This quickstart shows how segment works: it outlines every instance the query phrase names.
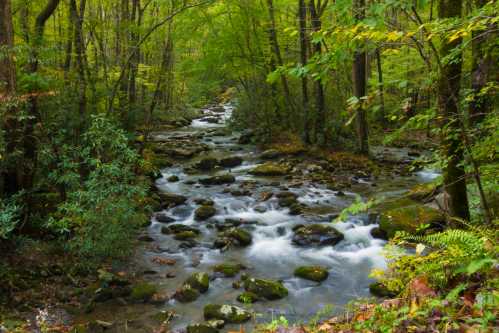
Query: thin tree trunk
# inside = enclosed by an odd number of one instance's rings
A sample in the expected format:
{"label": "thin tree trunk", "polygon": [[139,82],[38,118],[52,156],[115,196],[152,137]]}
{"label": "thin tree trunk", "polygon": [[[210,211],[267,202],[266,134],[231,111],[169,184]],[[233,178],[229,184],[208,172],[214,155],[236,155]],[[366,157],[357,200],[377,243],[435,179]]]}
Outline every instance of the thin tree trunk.
{"label": "thin tree trunk", "polygon": [[378,47],[376,50],[376,58],[378,77],[378,86],[380,101],[379,119],[384,126],[386,123],[385,107],[384,90],[384,85],[382,67],[380,50]]}
{"label": "thin tree trunk", "polygon": [[[462,59],[460,55],[456,55],[452,62],[442,63],[438,83],[438,108],[441,121],[442,135],[442,149],[443,155],[447,162],[443,170],[444,184],[445,190],[449,198],[449,215],[454,216],[468,221],[470,216],[468,203],[466,181],[466,173],[462,164],[463,158],[463,146],[460,137],[461,132],[459,108],[458,104],[460,87]],[[462,0],[439,0],[438,14],[440,19],[457,18],[461,17],[462,4]],[[451,41],[445,40],[440,47],[440,58],[450,55],[451,51],[461,44],[461,38]]]}
{"label": "thin tree trunk", "polygon": [[[304,66],[307,64],[307,9],[306,5],[305,0],[298,0],[298,15],[299,19],[300,39],[300,57],[301,65]],[[302,95],[302,107],[304,114],[303,116],[304,120],[304,142],[308,144],[310,141],[310,132],[309,123],[310,119],[309,110],[309,104],[308,81],[307,76],[303,75],[301,79]]]}
{"label": "thin tree trunk", "polygon": [[[319,77],[315,82],[315,91],[316,99],[315,105],[316,109],[315,124],[315,142],[321,145],[325,145],[325,121],[326,123],[325,110],[326,107],[325,102],[325,97],[323,83]],[[318,2],[316,6],[315,0],[310,0],[309,5],[311,20],[312,29],[315,33],[321,30],[321,4],[320,0]],[[322,48],[320,43],[315,43],[313,47],[313,56],[317,58],[321,56]]]}
{"label": "thin tree trunk", "polygon": [[[356,127],[358,139],[358,148],[360,154],[369,155],[368,134],[368,128],[366,116],[366,112],[363,105],[363,97],[366,96],[366,52],[363,50],[357,50],[354,55],[353,73],[354,89],[354,94],[359,100],[358,106],[356,112]],[[365,0],[356,0],[354,8],[355,11],[354,16],[358,22],[365,18]]]}
{"label": "thin tree trunk", "polygon": [[[78,106],[79,114],[79,121],[77,137],[78,138],[85,126],[86,110],[87,101],[86,94],[86,88],[87,86],[85,72],[85,49],[83,31],[83,26],[86,4],[86,0],[80,0],[79,12],[77,12],[77,18],[75,24],[75,40],[76,62],[77,71],[79,80],[78,84],[79,96]],[[76,13],[76,0],[71,0],[71,5]]]}

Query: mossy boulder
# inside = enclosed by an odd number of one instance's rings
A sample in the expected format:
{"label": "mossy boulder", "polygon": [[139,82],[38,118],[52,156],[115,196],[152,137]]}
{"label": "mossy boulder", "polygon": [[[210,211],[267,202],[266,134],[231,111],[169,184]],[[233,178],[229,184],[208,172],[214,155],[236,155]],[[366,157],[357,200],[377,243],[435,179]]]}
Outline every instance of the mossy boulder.
{"label": "mossy boulder", "polygon": [[207,273],[201,272],[200,272],[192,274],[183,284],[188,285],[202,293],[206,292],[209,288],[209,277]]}
{"label": "mossy boulder", "polygon": [[407,194],[410,199],[421,202],[426,202],[429,200],[436,194],[437,190],[437,185],[434,183],[428,183],[424,184],[419,184],[413,187]]}
{"label": "mossy boulder", "polygon": [[239,307],[231,305],[208,304],[204,308],[204,318],[207,320],[216,319],[223,320],[228,323],[243,323],[250,320],[252,316],[251,312]]}
{"label": "mossy boulder", "polygon": [[199,221],[206,220],[212,217],[216,214],[217,211],[215,207],[207,205],[204,205],[196,209],[195,214],[195,219]]}
{"label": "mossy boulder", "polygon": [[329,275],[329,273],[326,268],[319,266],[302,266],[295,269],[294,274],[296,276],[305,279],[317,282],[321,282],[327,279]]}
{"label": "mossy boulder", "polygon": [[267,149],[269,150],[265,150],[261,155],[260,153],[260,158],[264,160],[269,160],[278,158],[282,156],[283,154],[279,151],[275,149]]}
{"label": "mossy boulder", "polygon": [[250,173],[250,174],[258,176],[284,176],[288,174],[290,170],[286,167],[282,165],[270,162],[259,165],[248,172]]}
{"label": "mossy boulder", "polygon": [[299,225],[294,228],[293,227],[294,235],[292,239],[293,244],[300,246],[309,246],[314,245],[318,246],[335,245],[344,239],[344,235],[333,227],[329,225],[321,224],[311,224],[309,225]]}
{"label": "mossy boulder", "polygon": [[445,224],[445,216],[441,211],[421,204],[417,204],[413,205],[389,210],[382,212],[379,219],[379,228],[386,233],[387,237],[390,238],[394,236],[397,231],[404,231],[410,233],[417,233],[424,225],[429,227],[425,229],[440,229],[443,224]]}
{"label": "mossy boulder", "polygon": [[252,238],[251,234],[247,231],[243,229],[239,228],[230,228],[220,233],[214,243],[214,248],[224,248],[230,245],[233,245],[241,247],[247,246],[252,243]]}
{"label": "mossy boulder", "polygon": [[138,302],[142,301],[144,302],[150,300],[154,294],[156,294],[158,290],[156,286],[150,283],[144,282],[140,282],[142,283],[138,283],[133,286],[131,291],[130,298],[134,301],[138,301]]}
{"label": "mossy boulder", "polygon": [[256,294],[252,292],[248,292],[246,291],[242,293],[237,297],[237,301],[238,301],[245,304],[251,304],[256,302],[260,300],[260,297]]}
{"label": "mossy boulder", "polygon": [[243,265],[239,264],[226,263],[222,263],[217,265],[212,268],[214,272],[223,274],[226,277],[233,277],[237,275],[244,267]]}
{"label": "mossy boulder", "polygon": [[383,283],[379,282],[374,282],[369,285],[369,289],[371,294],[378,297],[386,297],[390,298],[398,296],[397,295],[397,294],[389,290]]}
{"label": "mossy boulder", "polygon": [[168,183],[169,182],[178,182],[180,180],[178,176],[174,175],[173,175],[167,178]]}
{"label": "mossy boulder", "polygon": [[284,298],[288,295],[288,291],[280,281],[276,281],[264,279],[249,278],[244,281],[244,287],[247,292],[251,292],[255,294],[259,297],[264,298],[268,300],[275,300]]}
{"label": "mossy boulder", "polygon": [[187,303],[195,301],[200,296],[200,292],[189,284],[184,284],[175,292],[174,297],[177,300],[182,303]]}
{"label": "mossy boulder", "polygon": [[197,169],[205,171],[209,171],[214,169],[218,164],[219,163],[217,159],[212,157],[204,157],[206,158],[202,158],[198,163],[196,163],[194,167]]}
{"label": "mossy boulder", "polygon": [[160,200],[163,206],[170,207],[178,206],[183,204],[187,201],[187,197],[186,197],[182,195],[171,193],[159,192],[158,194],[160,198]]}
{"label": "mossy boulder", "polygon": [[177,240],[182,241],[195,239],[198,235],[198,233],[191,231],[183,231],[174,235],[174,239]]}
{"label": "mossy boulder", "polygon": [[200,231],[196,228],[181,224],[172,224],[168,226],[166,226],[161,228],[161,232],[164,234],[179,234],[185,232],[192,232],[198,235],[200,234]]}
{"label": "mossy boulder", "polygon": [[219,175],[200,179],[199,182],[204,185],[220,185],[233,183],[235,182],[235,178],[233,175],[229,174],[221,174],[223,175]]}
{"label": "mossy boulder", "polygon": [[188,325],[186,329],[187,331],[187,333],[218,333],[219,331],[218,329],[208,324],[204,323],[200,323],[196,324]]}
{"label": "mossy boulder", "polygon": [[243,159],[239,156],[229,156],[231,157],[227,157],[220,160],[220,165],[225,168],[233,168],[238,166],[242,164],[243,163]]}

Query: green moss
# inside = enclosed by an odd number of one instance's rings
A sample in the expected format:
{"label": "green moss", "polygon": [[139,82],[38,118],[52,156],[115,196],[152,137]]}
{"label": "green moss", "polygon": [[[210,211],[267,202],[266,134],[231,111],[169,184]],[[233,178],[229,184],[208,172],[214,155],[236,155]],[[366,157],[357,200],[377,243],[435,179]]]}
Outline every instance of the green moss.
{"label": "green moss", "polygon": [[252,315],[249,311],[239,307],[230,305],[225,305],[209,304],[204,307],[204,317],[206,320],[215,319],[223,320],[229,323],[242,323],[247,321],[251,319]]}
{"label": "green moss", "polygon": [[289,173],[289,169],[288,168],[278,164],[269,162],[260,165],[256,167],[249,171],[249,173],[258,176],[283,176],[288,174]]}
{"label": "green moss", "polygon": [[329,275],[328,271],[324,268],[319,266],[302,266],[297,268],[296,268],[294,272],[294,275],[301,278],[313,281],[319,282],[323,281],[327,279]]}
{"label": "green moss", "polygon": [[251,304],[256,302],[260,300],[260,297],[256,294],[252,292],[249,292],[245,291],[237,297],[237,301],[238,301],[245,304]]}
{"label": "green moss", "polygon": [[413,200],[417,201],[421,201],[423,202],[430,198],[435,194],[437,189],[437,185],[434,183],[429,183],[425,184],[419,184],[413,187],[408,193],[408,197]]}
{"label": "green moss", "polygon": [[191,286],[190,284],[183,284],[181,288],[176,291],[174,297],[177,300],[182,303],[186,303],[191,302],[197,299],[200,295],[199,291]]}
{"label": "green moss", "polygon": [[216,272],[224,274],[225,277],[233,277],[237,275],[243,268],[244,267],[240,264],[236,264],[224,263],[223,264],[219,264],[213,267],[213,271]]}
{"label": "green moss", "polygon": [[277,281],[262,279],[249,278],[245,280],[244,284],[245,286],[245,290],[253,293],[268,300],[274,300],[283,298],[288,295],[288,291],[281,282]]}
{"label": "green moss", "polygon": [[209,218],[215,215],[217,211],[213,206],[209,205],[204,205],[196,209],[195,214],[195,219],[199,221],[208,219]]}
{"label": "green moss", "polygon": [[209,288],[209,277],[207,273],[202,272],[198,272],[191,275],[185,282],[185,284],[187,284],[191,286],[195,289],[202,293],[206,292]]}
{"label": "green moss", "polygon": [[185,231],[175,234],[174,239],[179,240],[188,240],[196,238],[198,235],[198,234],[192,231]]}
{"label": "green moss", "polygon": [[437,225],[445,223],[445,216],[440,211],[430,207],[422,205],[414,205],[385,211],[381,214],[379,223],[380,225],[380,229],[384,231],[389,238],[393,237],[397,231],[404,231],[410,233],[417,233],[423,226],[427,225],[431,227]]}
{"label": "green moss", "polygon": [[150,299],[157,291],[157,287],[154,285],[150,283],[145,282],[141,282],[133,286],[130,298],[135,301],[146,301]]}

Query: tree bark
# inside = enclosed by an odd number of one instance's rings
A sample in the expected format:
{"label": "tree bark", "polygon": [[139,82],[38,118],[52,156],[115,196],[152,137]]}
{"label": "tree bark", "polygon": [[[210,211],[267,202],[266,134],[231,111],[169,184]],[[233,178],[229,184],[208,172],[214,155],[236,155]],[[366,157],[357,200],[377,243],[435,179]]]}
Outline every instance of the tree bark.
{"label": "tree bark", "polygon": [[[326,121],[325,110],[326,106],[325,101],[324,87],[321,79],[317,78],[315,82],[315,106],[316,110],[315,123],[315,142],[320,145],[325,145],[325,125]],[[318,0],[316,5],[315,0],[309,0],[309,8],[311,19],[311,23],[313,32],[319,32],[322,26],[321,19],[323,8],[320,0]],[[313,57],[321,57],[322,49],[321,43],[315,43],[313,46]]]}
{"label": "tree bark", "polygon": [[377,48],[375,54],[376,54],[376,58],[378,77],[378,86],[380,101],[379,119],[384,126],[386,123],[385,107],[384,90],[384,85],[382,67],[380,50],[381,49]]}
{"label": "tree bark", "polygon": [[[463,146],[461,141],[462,129],[460,123],[460,112],[458,104],[459,98],[462,60],[461,55],[456,55],[452,62],[442,63],[438,83],[438,108],[442,131],[441,145],[443,155],[447,162],[443,170],[444,186],[446,192],[449,198],[449,215],[469,221],[469,211],[466,182],[466,176],[463,164]],[[461,17],[462,4],[462,0],[439,0],[438,13],[440,19],[457,18]],[[439,53],[441,58],[449,55],[451,51],[461,44],[461,38],[452,41],[444,40],[441,45]]]}
{"label": "tree bark", "polygon": [[[307,63],[307,11],[305,0],[299,0],[298,3],[299,31],[300,30],[299,37],[300,35],[300,56],[301,66],[305,66]],[[302,108],[304,113],[303,117],[304,121],[304,142],[308,144],[310,143],[310,132],[309,123],[310,119],[309,110],[309,101],[308,84],[308,80],[306,75],[302,75],[301,79],[302,97]]]}
{"label": "tree bark", "polygon": [[[363,104],[363,97],[366,96],[366,51],[359,49],[354,54],[353,72],[354,90],[354,94],[359,100],[358,106],[356,110],[356,128],[358,139],[358,149],[360,154],[369,155],[368,134],[368,128],[366,114]],[[362,21],[365,17],[365,0],[356,0],[354,8],[355,11],[354,16],[357,21]]]}

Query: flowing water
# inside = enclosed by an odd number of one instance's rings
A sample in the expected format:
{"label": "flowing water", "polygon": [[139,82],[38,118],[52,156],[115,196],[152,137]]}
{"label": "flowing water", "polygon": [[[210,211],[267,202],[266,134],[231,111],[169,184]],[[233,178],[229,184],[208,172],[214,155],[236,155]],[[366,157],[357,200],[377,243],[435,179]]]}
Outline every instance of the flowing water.
{"label": "flowing water", "polygon": [[[98,311],[102,319],[132,318],[138,324],[127,327],[128,332],[146,332],[147,323],[152,323],[151,316],[162,310],[174,310],[177,315],[170,325],[171,329],[180,329],[189,324],[203,321],[203,307],[207,304],[232,304],[250,308],[257,313],[256,322],[268,321],[281,315],[294,322],[305,321],[332,304],[334,311],[341,311],[343,306],[354,299],[370,297],[368,286],[372,281],[368,275],[373,268],[384,268],[386,264],[382,251],[385,241],[371,237],[370,231],[377,226],[367,214],[352,217],[334,226],[345,235],[345,239],[335,246],[315,247],[298,247],[292,244],[292,227],[297,224],[318,223],[330,224],[333,216],[352,203],[357,195],[375,195],[396,196],[414,184],[426,181],[434,177],[434,173],[426,172],[404,177],[382,176],[376,180],[360,179],[344,196],[313,182],[296,183],[284,177],[256,177],[249,175],[247,171],[262,162],[258,157],[259,152],[255,146],[237,144],[238,134],[220,136],[213,133],[224,126],[232,111],[231,105],[225,105],[222,117],[210,110],[205,110],[205,118],[220,116],[220,123],[210,123],[202,119],[194,120],[189,127],[155,135],[158,140],[175,137],[198,136],[202,142],[212,147],[209,154],[216,157],[241,156],[244,160],[242,165],[229,170],[236,178],[236,183],[229,185],[203,186],[196,181],[200,178],[219,173],[226,173],[227,169],[208,173],[186,174],[183,170],[184,165],[178,165],[162,170],[162,176],[155,184],[162,191],[181,194],[189,198],[186,204],[162,212],[175,219],[175,223],[194,226],[200,229],[202,236],[195,247],[185,248],[181,242],[161,233],[161,229],[165,224],[157,222],[154,217],[147,232],[155,241],[142,247],[136,258],[138,265],[150,273],[144,276],[166,293],[173,293],[192,272],[211,272],[214,264],[226,262],[240,263],[247,267],[244,272],[253,277],[281,280],[289,291],[289,297],[275,301],[263,301],[250,305],[241,305],[235,298],[244,290],[234,289],[231,284],[239,278],[214,277],[210,282],[210,290],[191,303],[183,304],[173,299],[160,305],[126,305],[118,307],[109,306]],[[251,246],[243,248],[232,248],[223,252],[211,247],[218,231],[212,226],[228,218],[246,221],[244,228],[252,233],[253,239]],[[276,197],[262,203],[259,196],[265,192],[277,192],[285,189],[297,194],[299,201],[315,209],[316,213],[295,216],[289,214],[289,209],[279,207]],[[300,265],[321,265],[328,269],[330,277],[321,284],[293,277],[293,270]],[[195,221],[194,210],[199,206],[194,203],[195,198],[212,199],[218,212],[209,222]],[[173,266],[154,264],[154,257],[175,259],[177,263]],[[234,196],[225,188],[238,189],[251,188],[249,196]],[[173,174],[181,179],[177,182],[166,181]],[[224,330],[234,330],[234,326],[227,325]],[[256,323],[250,322],[248,328]]]}

